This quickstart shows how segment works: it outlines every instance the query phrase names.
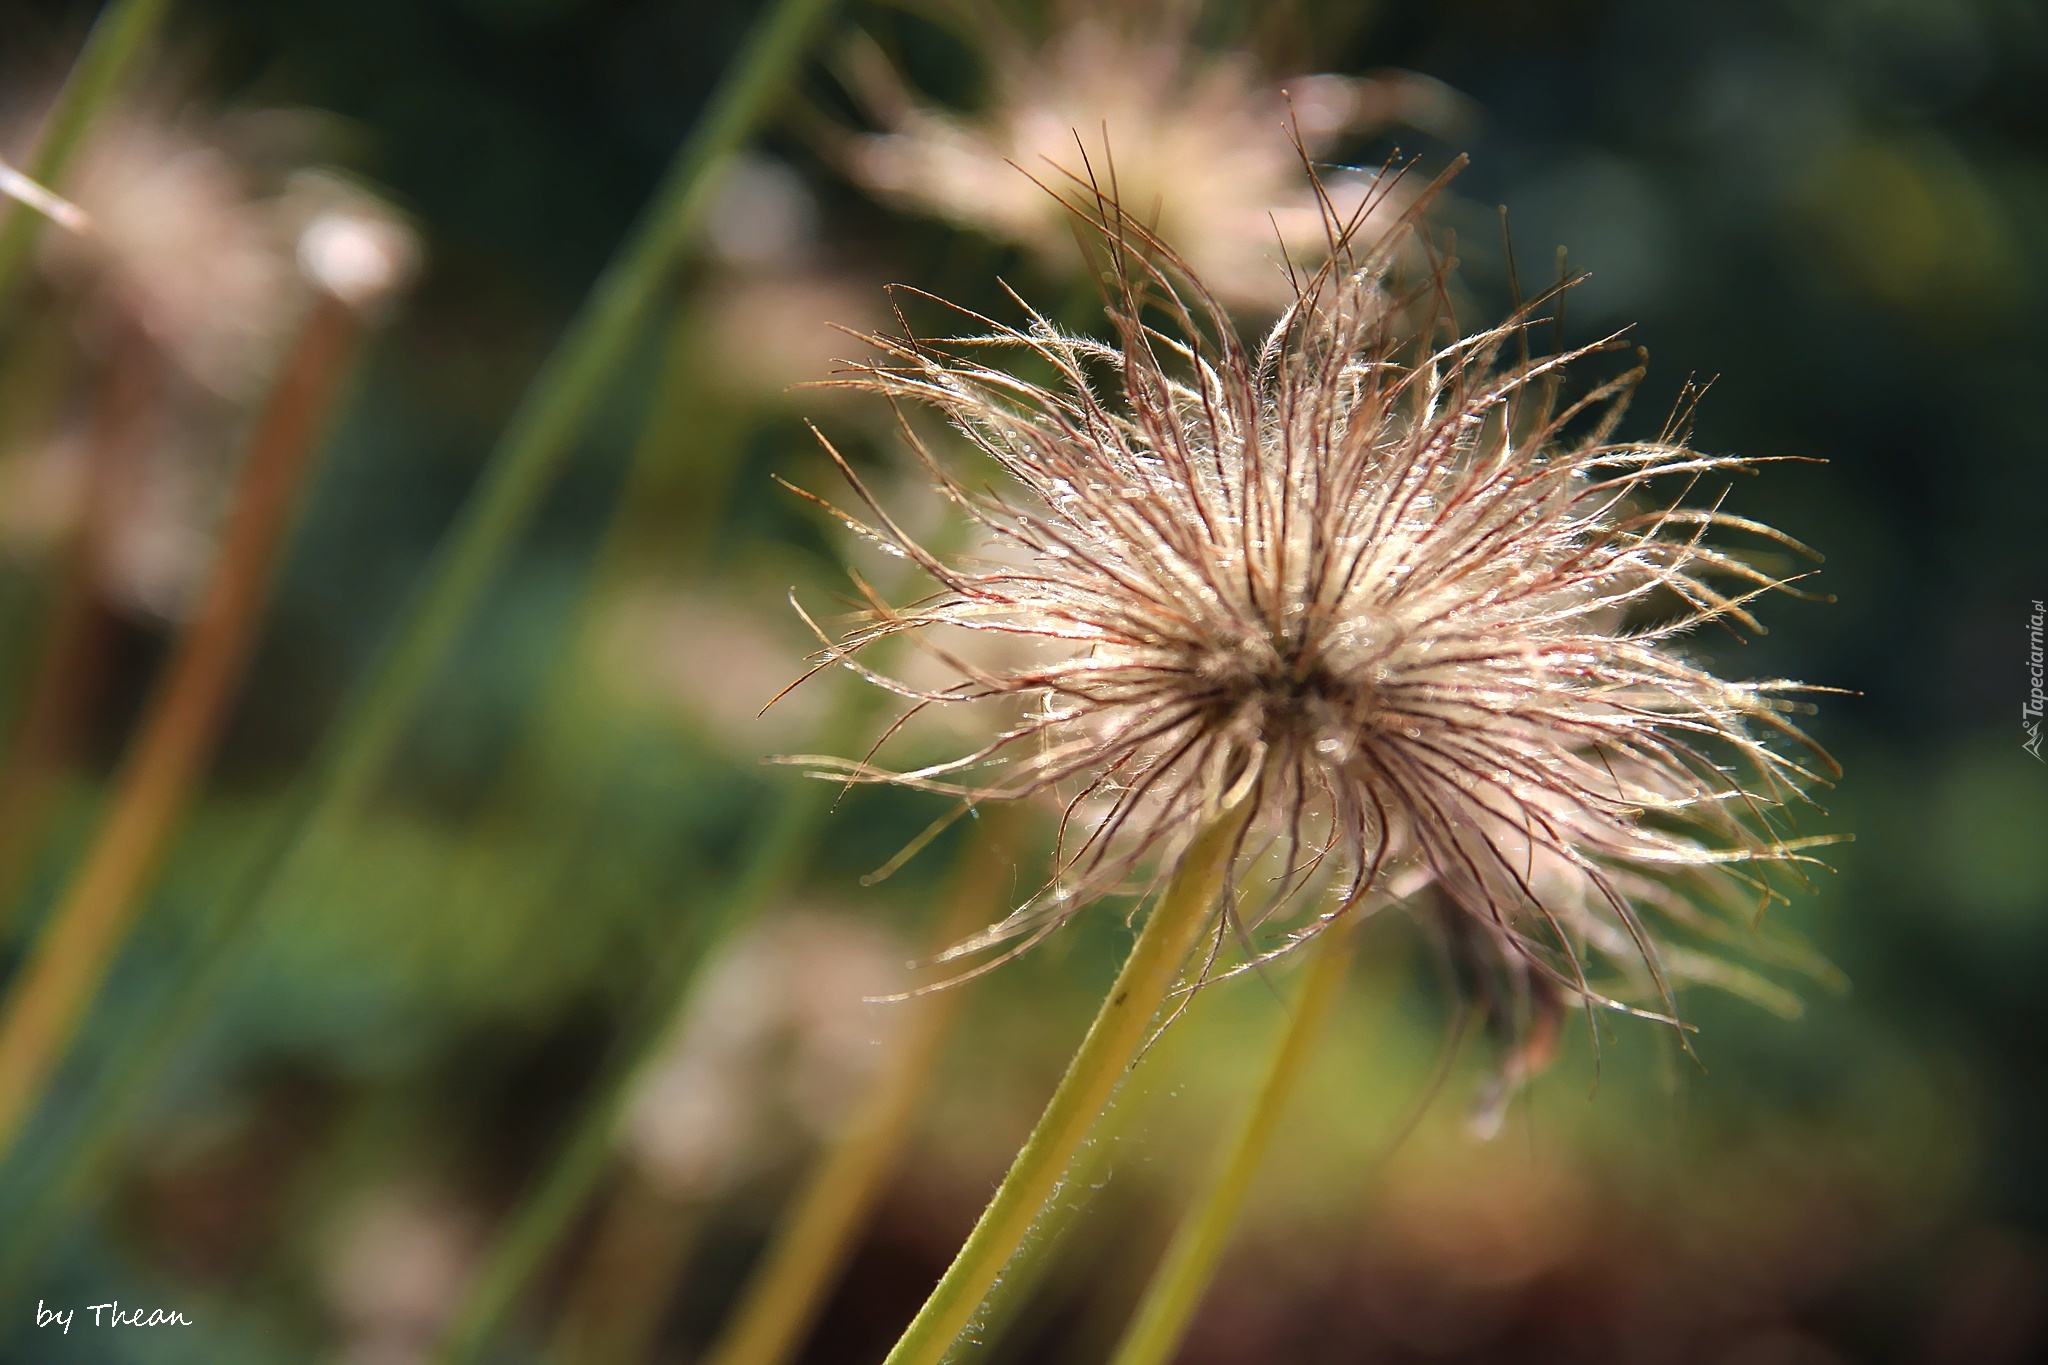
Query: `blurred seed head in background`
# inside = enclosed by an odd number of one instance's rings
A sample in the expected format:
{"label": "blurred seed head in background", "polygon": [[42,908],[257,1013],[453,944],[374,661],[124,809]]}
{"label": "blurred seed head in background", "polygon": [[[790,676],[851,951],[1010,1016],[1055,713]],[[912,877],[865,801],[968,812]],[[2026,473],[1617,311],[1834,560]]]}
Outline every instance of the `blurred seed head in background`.
{"label": "blurred seed head in background", "polygon": [[810,1143],[830,1137],[845,1122],[879,1064],[889,1029],[902,1012],[873,998],[902,989],[906,954],[881,925],[845,914],[785,911],[741,934],[720,956],[677,1023],[665,1051],[642,1079],[624,1128],[624,1141],[648,1182],[673,1197],[709,1200],[786,1156],[793,1140]]}
{"label": "blurred seed head in background", "polygon": [[[821,493],[836,478],[797,416],[817,419],[900,530],[959,576],[1040,573],[1035,557],[986,534],[969,546],[873,396],[804,386],[891,322],[886,280],[1015,322],[1014,285],[1064,333],[1093,332],[1097,274],[1052,195],[1093,166],[1254,332],[1292,303],[1280,241],[1306,277],[1329,249],[1288,120],[1344,209],[1387,180],[1353,170],[1421,160],[1359,242],[1362,249],[1457,152],[1475,159],[1429,217],[1464,333],[1502,315],[1512,291],[1492,206],[1509,206],[1527,294],[1561,242],[1588,272],[1548,352],[1629,323],[1657,361],[1617,436],[1652,438],[1687,374],[1721,375],[1688,447],[1827,459],[1700,481],[1682,502],[1784,528],[1825,549],[1836,607],[1770,602],[1763,640],[1733,619],[1658,646],[1721,678],[1806,678],[1856,689],[1803,721],[1850,770],[1820,828],[1858,830],[1814,895],[1756,914],[1758,868],[1599,867],[1649,931],[1672,984],[1709,979],[1781,1014],[1820,967],[1786,932],[1807,930],[1856,978],[1854,995],[1811,999],[1800,1027],[1699,991],[1681,997],[1710,1073],[1683,1060],[1666,1028],[1577,1026],[1574,995],[1438,883],[1380,916],[1287,1119],[1182,1363],[1556,1360],[2018,1365],[2041,1354],[2048,1292],[2039,983],[2048,952],[2048,785],[2010,733],[2040,521],[2037,419],[2048,163],[2038,118],[2048,27],[2007,0],[1859,6],[1654,0],[1426,6],[1006,0],[837,6],[790,97],[737,162],[679,280],[612,387],[356,825],[281,891],[263,939],[208,997],[212,1025],[127,1105],[91,1180],[44,1178],[80,1150],[68,1100],[125,1074],[112,1050],[215,954],[189,936],[240,881],[347,688],[359,683],[549,344],[731,62],[749,7],[423,0],[396,10],[178,0],[162,33],[188,59],[116,99],[100,129],[166,208],[112,195],[123,232],[164,225],[120,259],[43,221],[0,363],[0,609],[17,718],[47,621],[89,540],[101,674],[21,881],[8,956],[20,961],[209,559],[235,451],[325,297],[301,276],[373,283],[394,259],[379,233],[314,227],[354,203],[330,160],[414,208],[436,263],[428,290],[363,352],[219,769],[45,1119],[0,1183],[0,1272],[17,1303],[157,1299],[199,1320],[174,1346],[214,1360],[422,1362],[643,1010],[655,951],[728,907],[786,791],[832,810],[781,862],[775,904],[928,942],[940,877],[989,822],[959,821],[889,882],[852,888],[952,804],[903,787],[823,788],[757,761],[790,748],[859,756],[882,698],[858,678],[817,679],[756,719],[812,640],[788,606],[860,611],[845,565],[915,617],[919,569],[772,488],[771,471]],[[824,1134],[789,1096],[801,1025],[778,1002],[788,971],[716,968],[772,998],[665,1040],[711,1113],[654,1115],[708,1179],[670,1183],[615,1131],[603,1188],[497,1343],[518,1357],[592,1358],[547,1342],[586,1278],[638,1286],[661,1319],[644,1358],[695,1358]],[[805,1361],[878,1360],[1004,1169],[1130,936],[1107,905],[967,991],[931,1106]],[[1151,1052],[1055,1265],[983,1342],[1006,1362],[1098,1358],[1169,1222],[1204,1178],[1281,1018],[1259,979],[1204,993]],[[1490,826],[1534,903],[1562,908],[1596,988],[1662,1012],[1631,936],[1584,866]],[[982,618],[858,656],[921,694],[1058,667],[1085,643],[991,633]],[[99,0],[11,5],[0,157],[31,170],[52,73],[17,61],[84,36]],[[872,761],[916,771],[1043,713],[1033,697],[925,710]],[[1451,342],[1412,294],[1435,264],[1412,236],[1379,292],[1399,377]],[[900,414],[956,481],[1059,523],[914,400]],[[1782,580],[1797,551],[1728,525],[1698,543]],[[1666,588],[1587,627],[1624,636],[1694,610]],[[1058,391],[1042,352],[933,345]],[[685,1270],[646,1255],[641,1217],[678,1217]],[[991,327],[898,295],[920,337]],[[1659,836],[1732,848],[1681,810],[1639,817]],[[1118,356],[1087,353],[1098,407],[1122,417]],[[1521,363],[1512,335],[1488,364],[1466,351],[1467,393]],[[1073,809],[1071,849],[1114,810],[1108,786]],[[1239,913],[1256,920],[1285,851],[1255,866]],[[842,961],[855,1000],[903,949]],[[25,1311],[0,1343],[9,1360],[47,1353]],[[1022,820],[1022,876],[1043,876],[1045,824]],[[1261,953],[1308,926],[1286,914],[1247,934]],[[1570,394],[1629,366],[1588,356]],[[1670,506],[1687,473],[1614,515]],[[53,186],[82,196],[92,153]],[[1176,334],[1155,286],[1141,317]]]}
{"label": "blurred seed head in background", "polygon": [[165,353],[190,380],[223,397],[246,397],[259,385],[301,299],[293,259],[292,233],[274,191],[266,193],[261,170],[232,149],[233,125],[164,100],[159,107],[133,107],[96,128],[67,187],[96,226],[91,235],[49,234],[43,240],[48,270],[63,287],[89,295],[84,324],[103,334],[117,326],[132,327]]}
{"label": "blurred seed head in background", "polygon": [[707,221],[706,242],[714,269],[698,305],[703,313],[701,362],[728,395],[808,405],[829,390],[796,388],[828,378],[834,362],[846,351],[844,328],[866,329],[880,323],[878,280],[848,258],[842,246],[822,238],[818,199],[801,175],[786,162],[756,154],[741,157],[728,169]]}
{"label": "blurred seed head in background", "polygon": [[484,1238],[480,1216],[449,1191],[418,1177],[375,1185],[358,1193],[336,1217],[320,1270],[324,1301],[340,1327],[342,1365],[410,1365],[430,1359],[443,1327],[472,1268]]}
{"label": "blurred seed head in background", "polygon": [[1470,117],[1464,101],[1442,84],[1407,72],[1360,77],[1300,75],[1276,84],[1245,53],[1206,53],[1191,39],[1192,5],[1148,5],[1101,14],[1070,6],[1056,31],[1040,44],[995,24],[983,31],[992,82],[984,111],[961,115],[919,101],[876,48],[857,46],[848,65],[857,94],[885,132],[851,138],[843,155],[855,178],[880,195],[1024,247],[1045,261],[1070,270],[1082,265],[1068,214],[1033,178],[1065,192],[1082,156],[1131,217],[1171,243],[1213,294],[1227,304],[1273,313],[1292,301],[1282,255],[1313,263],[1325,251],[1324,198],[1346,217],[1368,203],[1388,220],[1398,215],[1400,194],[1369,173],[1334,172],[1313,187],[1293,138],[1313,155],[1351,137],[1403,124],[1447,135]]}
{"label": "blurred seed head in background", "polygon": [[[182,619],[205,576],[242,431],[319,292],[373,314],[415,274],[421,251],[412,229],[374,194],[336,174],[302,168],[316,153],[310,121],[285,111],[214,112],[159,94],[106,118],[87,142],[67,186],[91,224],[89,233],[45,233],[40,242],[44,275],[73,332],[71,371],[42,402],[58,406],[7,432],[5,535],[18,553],[34,558],[84,527],[100,586],[121,609],[147,618]],[[18,119],[15,141],[36,119]]]}

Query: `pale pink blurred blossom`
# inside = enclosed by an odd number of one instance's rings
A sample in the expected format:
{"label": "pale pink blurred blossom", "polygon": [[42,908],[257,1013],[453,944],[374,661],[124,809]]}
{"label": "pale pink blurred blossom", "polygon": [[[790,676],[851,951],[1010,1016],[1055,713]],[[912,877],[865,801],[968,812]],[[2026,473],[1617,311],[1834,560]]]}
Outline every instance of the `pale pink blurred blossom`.
{"label": "pale pink blurred blossom", "polygon": [[813,911],[791,911],[772,917],[746,931],[723,951],[676,1022],[666,1047],[642,1075],[625,1119],[623,1142],[646,1181],[675,1198],[709,1198],[729,1189],[791,1149],[793,1139],[824,1140],[839,1130],[869,1086],[900,1007],[874,1000],[903,988],[906,951],[871,920]]}
{"label": "pale pink blurred blossom", "polygon": [[447,1191],[422,1182],[399,1182],[370,1189],[343,1212],[330,1238],[320,1272],[323,1298],[341,1327],[344,1344],[340,1359],[347,1365],[418,1365],[430,1358],[445,1325],[465,1289],[482,1248],[482,1225],[475,1212]]}
{"label": "pale pink blurred blossom", "polygon": [[[1243,54],[1206,53],[1189,41],[1183,22],[1119,22],[1092,15],[1071,21],[1038,47],[1014,43],[993,54],[986,111],[969,116],[937,108],[914,97],[879,53],[868,49],[853,64],[863,101],[886,132],[854,138],[847,157],[854,178],[884,197],[1017,244],[1063,269],[1081,264],[1068,214],[1048,189],[1067,193],[1078,178],[1111,187],[1132,217],[1176,246],[1194,272],[1227,304],[1276,311],[1293,299],[1282,255],[1312,265],[1328,253],[1325,218],[1290,130],[1312,156],[1328,150],[1342,137],[1398,121],[1455,123],[1463,101],[1434,81],[1400,72],[1377,78],[1307,75],[1276,83]],[[1340,215],[1392,220],[1406,204],[1401,189],[1368,172],[1331,171],[1323,189]]]}

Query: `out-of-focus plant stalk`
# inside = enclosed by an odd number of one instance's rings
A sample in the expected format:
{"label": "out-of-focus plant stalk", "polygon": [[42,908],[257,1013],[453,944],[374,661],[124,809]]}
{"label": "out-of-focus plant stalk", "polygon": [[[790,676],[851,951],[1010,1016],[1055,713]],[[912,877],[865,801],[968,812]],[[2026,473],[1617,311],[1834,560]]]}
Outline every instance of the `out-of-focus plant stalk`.
{"label": "out-of-focus plant stalk", "polygon": [[[111,0],[94,24],[57,97],[35,155],[27,170],[29,177],[48,190],[60,190],[64,173],[87,137],[93,123],[149,41],[168,7],[168,0]],[[44,215],[24,205],[7,205],[0,229],[0,319],[5,317]]]}
{"label": "out-of-focus plant stalk", "polygon": [[960,1252],[886,1359],[885,1365],[938,1365],[967,1326],[1055,1192],[1071,1160],[1110,1101],[1148,1035],[1153,1019],[1221,902],[1249,812],[1249,802],[1212,816],[1183,854],[1048,1105]]}
{"label": "out-of-focus plant stalk", "polygon": [[[917,1000],[885,1071],[851,1123],[817,1165],[782,1221],[724,1328],[705,1357],[706,1365],[784,1365],[803,1345],[896,1164],[943,1053],[963,992],[957,987],[936,991]],[[965,854],[950,904],[934,935],[937,952],[998,917],[1010,842],[1003,825],[1016,826],[1015,819],[988,822]]]}
{"label": "out-of-focus plant stalk", "polygon": [[763,16],[713,94],[708,107],[668,172],[639,227],[606,268],[526,394],[426,572],[423,585],[363,688],[328,737],[313,782],[312,806],[291,842],[303,846],[317,829],[351,811],[385,769],[417,701],[569,456],[575,434],[640,337],[644,324],[713,201],[725,162],[752,131],[790,76],[829,0],[781,0]]}
{"label": "out-of-focus plant stalk", "polygon": [[0,194],[36,211],[52,221],[75,232],[86,231],[89,220],[80,209],[3,162],[0,162]]}
{"label": "out-of-focus plant stalk", "polygon": [[1219,1163],[1178,1228],[1110,1365],[1168,1365],[1183,1339],[1194,1314],[1213,1279],[1267,1149],[1346,980],[1357,930],[1355,921],[1328,930],[1314,948],[1301,991],[1257,1093]]}
{"label": "out-of-focus plant stalk", "polygon": [[[770,812],[759,822],[732,879],[666,946],[615,1049],[615,1060],[596,1081],[551,1160],[502,1225],[441,1342],[436,1365],[465,1365],[480,1358],[507,1315],[575,1219],[583,1213],[615,1157],[617,1130],[624,1108],[676,1009],[692,989],[694,974],[720,943],[782,893],[802,865],[835,789],[820,781],[786,781]],[[843,680],[821,729],[822,741],[835,748],[856,744],[867,734],[887,694]],[[663,404],[653,413],[634,476],[650,475],[659,432],[680,412]],[[630,527],[616,522],[600,555],[599,577],[629,554]],[[683,354],[682,322],[671,343],[672,358]]]}
{"label": "out-of-focus plant stalk", "polygon": [[[679,151],[642,222],[604,271],[522,401],[426,572],[421,589],[365,680],[325,738],[295,796],[281,816],[279,833],[217,918],[219,934],[234,936],[268,903],[304,851],[350,813],[386,767],[417,701],[566,460],[576,433],[623,359],[629,354],[674,267],[701,224],[726,160],[751,132],[799,60],[809,34],[831,0],[780,0],[757,24],[683,148]],[[171,1013],[183,1022],[200,979],[171,1005]]]}
{"label": "out-of-focus plant stalk", "polygon": [[0,769],[0,932],[11,927],[23,878],[46,822],[51,794],[60,771],[71,758],[101,690],[108,646],[106,608],[98,580],[106,558],[105,542],[115,488],[134,451],[150,435],[163,390],[166,363],[157,348],[129,329],[108,349],[107,378],[86,440],[86,487],[81,510],[64,543],[26,689]]}
{"label": "out-of-focus plant stalk", "polygon": [[115,782],[108,812],[11,991],[0,1019],[0,1155],[4,1155],[98,988],[160,866],[164,850],[211,757],[255,641],[277,559],[303,480],[361,333],[354,307],[323,293],[276,384],[254,431],[211,582],[166,674],[157,687]]}
{"label": "out-of-focus plant stalk", "polygon": [[669,1292],[684,1272],[701,1230],[704,1208],[702,1200],[655,1187],[634,1171],[627,1171],[607,1201],[603,1217],[566,1299],[547,1360],[563,1365],[636,1365],[646,1360],[669,1303]]}
{"label": "out-of-focus plant stalk", "polygon": [[[50,783],[69,746],[72,732],[95,691],[88,679],[100,650],[94,572],[94,508],[105,509],[96,486],[88,496],[88,510],[66,553],[41,652],[0,779],[0,928],[4,928],[13,910],[18,880],[40,829]],[[48,217],[75,231],[86,227],[80,211],[53,193],[106,105],[149,42],[168,7],[168,0],[113,0],[100,13],[52,106],[27,175],[4,169],[40,195],[9,189],[16,202],[0,205],[0,322],[6,318],[42,222]],[[109,443],[122,443],[137,405],[131,376],[116,374],[117,390],[100,416],[90,455],[92,483],[104,483],[116,458]],[[148,388],[161,379],[157,365],[146,363]]]}

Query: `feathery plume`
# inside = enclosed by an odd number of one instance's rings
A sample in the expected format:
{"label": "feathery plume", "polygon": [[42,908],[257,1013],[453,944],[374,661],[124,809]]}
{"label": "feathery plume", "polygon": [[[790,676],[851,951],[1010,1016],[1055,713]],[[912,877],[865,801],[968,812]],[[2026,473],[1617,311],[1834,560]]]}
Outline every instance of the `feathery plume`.
{"label": "feathery plume", "polygon": [[[881,355],[839,381],[892,399],[919,457],[985,542],[979,558],[938,558],[915,541],[839,460],[868,511],[847,524],[932,576],[932,595],[899,609],[879,600],[815,661],[858,670],[909,703],[885,742],[928,708],[970,706],[993,712],[988,741],[953,759],[897,770],[868,759],[803,758],[820,777],[930,789],[972,803],[1058,793],[1066,804],[1054,876],[1038,894],[952,955],[1022,948],[1098,896],[1145,884],[1216,807],[1245,799],[1257,813],[1239,850],[1234,919],[1248,931],[1319,883],[1335,887],[1335,908],[1286,935],[1277,952],[1351,914],[1428,886],[1479,962],[1504,961],[1534,993],[1674,1019],[1673,982],[1692,979],[1764,994],[1776,989],[1705,951],[1776,897],[1764,870],[1797,871],[1816,839],[1786,838],[1784,807],[1837,772],[1788,719],[1797,683],[1726,681],[1684,654],[1685,637],[1710,624],[1760,631],[1750,607],[1762,593],[1801,590],[1709,538],[1736,532],[1811,556],[1792,539],[1692,496],[1707,478],[1750,470],[1758,461],[1688,448],[1691,390],[1654,440],[1616,435],[1638,368],[1565,401],[1565,369],[1620,341],[1532,357],[1531,334],[1555,290],[1491,329],[1457,331],[1441,264],[1406,282],[1398,265],[1441,178],[1373,236],[1374,203],[1328,221],[1327,256],[1262,340],[1248,346],[1193,266],[1085,178],[1064,203],[1109,263],[1111,342],[1066,333],[1028,307],[1020,327],[972,316],[969,336],[868,336]],[[906,409],[933,408],[1009,481],[986,492],[919,439]],[[919,639],[951,679],[919,686],[868,671],[860,652],[897,633]],[[1027,663],[989,667],[963,642],[993,636],[1036,646]]]}

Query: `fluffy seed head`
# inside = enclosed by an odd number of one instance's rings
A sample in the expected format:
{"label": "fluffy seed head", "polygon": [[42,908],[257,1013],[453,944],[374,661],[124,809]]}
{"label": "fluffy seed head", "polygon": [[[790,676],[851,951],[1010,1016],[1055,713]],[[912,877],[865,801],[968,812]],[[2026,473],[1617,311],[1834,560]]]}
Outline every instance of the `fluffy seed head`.
{"label": "fluffy seed head", "polygon": [[[840,461],[868,510],[847,524],[923,569],[935,590],[901,609],[870,593],[870,611],[816,659],[853,668],[906,698],[909,713],[963,705],[991,712],[988,742],[955,759],[899,771],[875,760],[806,759],[820,775],[937,790],[971,803],[1057,792],[1065,807],[1055,874],[1042,892],[959,952],[1035,940],[1088,900],[1154,876],[1209,813],[1240,800],[1254,803],[1232,913],[1247,928],[1325,883],[1335,908],[1286,935],[1284,947],[1343,915],[1427,891],[1471,957],[1511,968],[1524,1006],[1573,997],[1609,1006],[1640,998],[1669,1018],[1673,979],[1699,979],[1779,1000],[1764,981],[1701,950],[1773,895],[1764,873],[1808,860],[1779,830],[1785,803],[1832,774],[1832,764],[1784,718],[1794,683],[1724,681],[1684,655],[1685,636],[1711,623],[1756,631],[1750,602],[1788,581],[1709,539],[1760,536],[1773,557],[1804,546],[1700,499],[1706,483],[1754,462],[1688,449],[1682,409],[1656,440],[1616,435],[1635,370],[1566,399],[1565,367],[1615,343],[1531,358],[1531,333],[1557,291],[1485,331],[1457,332],[1440,267],[1404,281],[1397,267],[1434,185],[1390,232],[1357,237],[1373,206],[1329,227],[1328,263],[1295,282],[1293,303],[1261,341],[1242,343],[1221,306],[1171,248],[1080,181],[1069,205],[1107,264],[1111,341],[1072,335],[1028,308],[1019,327],[976,317],[965,337],[868,337],[881,354],[844,381],[895,401],[912,444],[982,539],[975,557],[939,557],[912,539]],[[861,652],[897,634],[915,637],[946,667],[947,682],[917,686],[868,669]],[[978,492],[966,462],[933,453],[909,417],[932,408],[1006,477]],[[1023,641],[1028,659],[994,664],[962,641]]]}

